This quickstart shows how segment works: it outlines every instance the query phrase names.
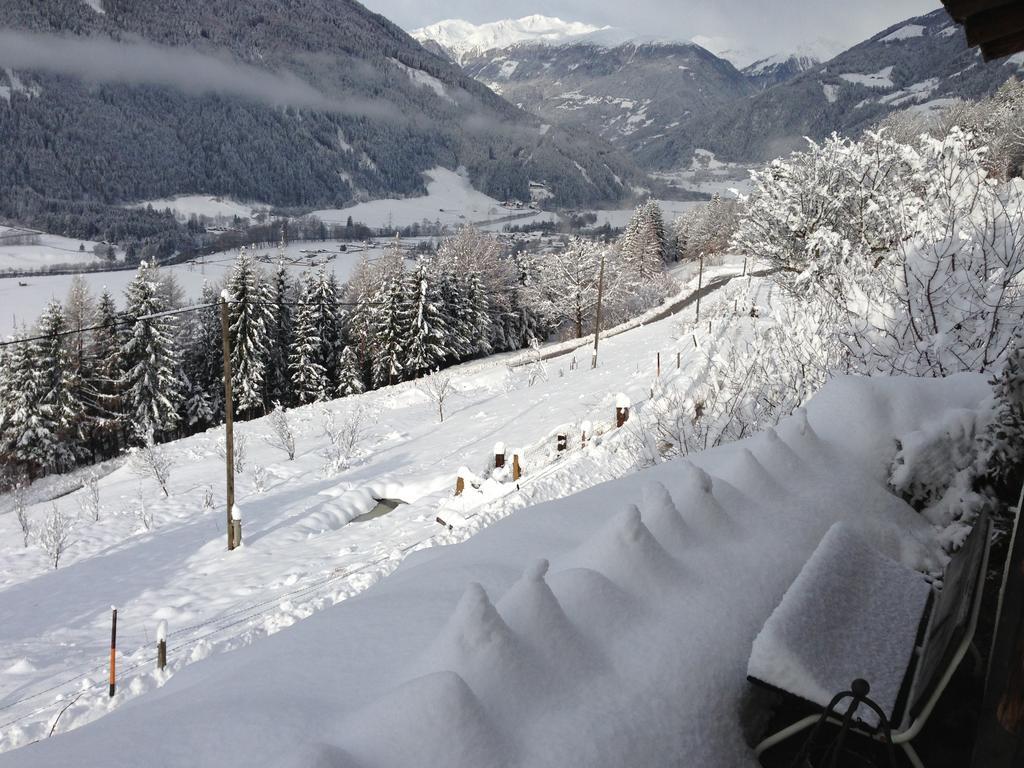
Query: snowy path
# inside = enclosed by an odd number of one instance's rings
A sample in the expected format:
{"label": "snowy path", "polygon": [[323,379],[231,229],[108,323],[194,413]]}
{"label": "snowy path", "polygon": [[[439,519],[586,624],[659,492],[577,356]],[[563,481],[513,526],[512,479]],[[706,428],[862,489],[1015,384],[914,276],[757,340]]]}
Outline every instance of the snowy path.
{"label": "snowy path", "polygon": [[[681,336],[677,325],[687,321],[688,311],[605,339],[599,369],[570,368],[571,350],[548,362],[548,380],[527,388],[524,374],[508,372],[509,355],[468,364],[454,370],[460,391],[444,424],[436,424],[432,405],[411,383],[330,404],[340,414],[360,402],[374,414],[365,458],[337,476],[323,477],[322,409],[314,406],[293,411],[299,434],[296,461],[290,462],[261,441],[268,428],[262,421],[240,425],[239,433],[248,436],[248,464],[263,464],[270,477],[264,494],[256,494],[248,471],[239,478],[239,496],[244,515],[244,548],[231,554],[224,551],[223,506],[203,513],[203,491],[221,492],[222,466],[214,448],[218,430],[170,445],[175,460],[170,499],[158,498],[153,486],[122,467],[101,481],[102,520],[80,524],[65,566],[49,572],[37,547],[23,548],[13,515],[0,515],[0,747],[7,748],[42,736],[68,699],[83,688],[87,691],[63,717],[60,728],[94,719],[107,710],[104,675],[110,604],[118,605],[121,688],[115,704],[158,685],[152,670],[156,624],[169,621],[172,669],[216,651],[242,646],[364,590],[396,567],[408,551],[457,541],[522,507],[565,495],[632,470],[633,457],[615,455],[614,442],[556,458],[553,433],[591,419],[597,432],[609,427],[616,393],[622,390],[638,404],[649,393],[657,351],[667,360],[680,352],[682,370],[665,370],[665,376],[699,376],[702,367],[689,330]],[[457,499],[451,496],[456,471],[463,464],[482,477],[488,474],[496,441],[525,448],[525,476],[518,492],[512,484],[491,481]],[[348,523],[371,507],[368,490],[377,497],[402,498],[410,503],[371,521]],[[145,532],[131,511],[141,490],[157,525]],[[456,510],[470,523],[449,533],[433,520],[441,510]],[[733,289],[705,304],[708,314],[731,314]],[[76,513],[77,493],[57,502]],[[762,280],[752,278],[735,290],[758,290]],[[50,510],[45,503],[32,511],[38,521]],[[731,326],[720,322],[713,331],[718,335]],[[742,333],[743,318],[729,333]]]}

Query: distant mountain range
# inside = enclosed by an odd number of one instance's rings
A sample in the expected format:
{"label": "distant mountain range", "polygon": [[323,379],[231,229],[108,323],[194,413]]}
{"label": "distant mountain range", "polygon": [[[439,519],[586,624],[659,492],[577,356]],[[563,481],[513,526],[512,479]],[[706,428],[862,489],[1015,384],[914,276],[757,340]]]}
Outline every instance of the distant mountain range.
{"label": "distant mountain range", "polygon": [[755,53],[728,48],[728,41],[694,38],[720,51],[718,56],[697,43],[631,40],[619,30],[589,27],[541,17],[478,26],[449,21],[413,32],[414,37],[461,64],[465,72],[503,96],[554,125],[594,132],[650,170],[666,171],[689,165],[698,149],[710,150],[720,160],[751,162],[766,160],[804,145],[804,136],[819,139],[834,131],[853,135],[897,109],[939,109],[952,99],[985,96],[1024,67],[1021,57],[985,65],[943,9],[890,27],[862,43],[820,63],[815,54],[830,44],[754,59]]}

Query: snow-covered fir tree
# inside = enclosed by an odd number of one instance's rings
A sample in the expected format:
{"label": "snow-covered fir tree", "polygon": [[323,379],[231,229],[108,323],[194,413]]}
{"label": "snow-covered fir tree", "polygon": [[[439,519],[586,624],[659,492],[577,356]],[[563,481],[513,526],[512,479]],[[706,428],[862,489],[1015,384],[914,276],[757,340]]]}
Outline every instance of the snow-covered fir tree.
{"label": "snow-covered fir tree", "polygon": [[379,286],[374,296],[371,317],[373,383],[376,388],[400,382],[404,375],[405,346],[408,309],[404,287],[403,265],[401,252],[396,247],[382,259]]}
{"label": "snow-covered fir tree", "polygon": [[664,222],[660,207],[656,201],[651,199],[637,207],[619,242],[619,247],[622,257],[624,269],[633,273],[638,281],[645,281],[653,278],[662,272],[667,253],[667,243]]}
{"label": "snow-covered fir tree", "polygon": [[127,287],[125,316],[134,322],[127,334],[122,348],[125,370],[123,394],[126,415],[133,428],[133,440],[143,440],[149,435],[166,435],[176,428],[179,422],[178,410],[181,400],[180,383],[176,374],[178,370],[178,352],[175,345],[174,320],[168,316],[154,316],[166,311],[165,296],[161,289],[157,268],[142,261],[135,277]]}
{"label": "snow-covered fir tree", "polygon": [[407,278],[408,312],[405,346],[405,371],[411,377],[418,378],[439,368],[447,358],[452,357],[452,351],[447,346],[449,338],[441,305],[443,300],[440,290],[429,269],[427,260],[421,257]]}
{"label": "snow-covered fir tree", "polygon": [[269,281],[267,291],[270,315],[267,332],[267,346],[266,403],[276,403],[289,404],[292,400],[288,360],[289,350],[293,342],[293,306],[294,300],[292,282],[283,261],[279,261],[275,270]]}
{"label": "snow-covered fir tree", "polygon": [[337,395],[342,397],[359,394],[365,391],[365,385],[361,366],[352,346],[345,346],[339,358],[338,367],[339,382],[336,391]]}
{"label": "snow-covered fir tree", "polygon": [[295,322],[295,332],[289,358],[289,368],[293,397],[298,404],[306,404],[328,399],[329,389],[323,359],[318,306],[312,299],[317,287],[313,278],[308,274],[302,282]]}
{"label": "snow-covered fir tree", "polygon": [[224,409],[223,380],[222,322],[220,317],[219,294],[215,287],[204,280],[198,309],[187,315],[183,336],[185,340],[182,365],[184,398],[182,418],[185,424],[194,429],[202,429],[221,422]]}
{"label": "snow-covered fir tree", "polygon": [[74,368],[73,344],[62,305],[57,300],[51,300],[40,318],[39,333],[42,338],[36,347],[36,363],[44,377],[40,413],[49,421],[48,430],[55,436],[55,445],[46,469],[50,471],[64,471],[73,467],[84,449],[83,440],[86,429],[84,404],[79,398],[80,388],[77,372]]}
{"label": "snow-covered fir tree", "polygon": [[249,254],[243,246],[226,286],[229,297],[229,329],[231,350],[233,401],[238,413],[252,415],[262,411],[265,406],[265,392],[268,357],[268,328],[272,315],[262,274]]}
{"label": "snow-covered fir tree", "polygon": [[89,416],[95,426],[94,437],[97,446],[102,455],[113,456],[125,446],[125,423],[123,407],[123,386],[126,379],[122,351],[125,327],[119,324],[121,318],[110,292],[104,288],[97,302],[93,325],[98,327],[91,332],[92,368],[91,399],[88,404]]}
{"label": "snow-covered fir tree", "polygon": [[29,333],[23,330],[15,339],[7,354],[3,373],[5,394],[2,442],[5,461],[16,466],[31,478],[44,474],[52,465],[58,449],[58,437],[53,431],[54,423],[49,407],[43,400],[46,390],[46,377],[38,363],[41,352],[38,341],[29,341]]}
{"label": "snow-covered fir tree", "polygon": [[312,308],[320,341],[320,351],[319,362],[323,366],[329,392],[337,387],[339,379],[339,357],[344,346],[343,331],[343,317],[340,305],[340,296],[341,290],[333,271],[329,272],[322,266],[311,282],[311,290],[307,295],[306,302],[314,305]]}

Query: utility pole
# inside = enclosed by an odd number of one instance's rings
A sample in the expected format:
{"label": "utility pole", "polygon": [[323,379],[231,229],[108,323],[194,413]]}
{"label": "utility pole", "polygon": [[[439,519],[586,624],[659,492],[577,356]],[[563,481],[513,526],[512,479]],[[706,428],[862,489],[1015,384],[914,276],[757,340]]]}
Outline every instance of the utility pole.
{"label": "utility pole", "polygon": [[699,273],[697,294],[696,307],[696,322],[699,322],[700,318],[700,304],[702,285],[704,258],[704,253],[701,251],[699,258]]}
{"label": "utility pole", "polygon": [[601,326],[601,313],[603,293],[603,278],[605,266],[605,253],[602,252],[599,274],[598,296],[596,313],[595,326],[594,348],[592,358],[592,369],[596,369],[597,365],[597,361],[599,337]]}
{"label": "utility pole", "polygon": [[223,291],[221,298],[221,316],[225,399],[225,422],[226,436],[225,440],[226,466],[226,516],[227,546],[229,551],[234,549],[236,544],[233,532],[233,525],[232,512],[234,505],[234,466],[233,443],[233,411],[231,357],[229,329],[229,318],[227,292]]}

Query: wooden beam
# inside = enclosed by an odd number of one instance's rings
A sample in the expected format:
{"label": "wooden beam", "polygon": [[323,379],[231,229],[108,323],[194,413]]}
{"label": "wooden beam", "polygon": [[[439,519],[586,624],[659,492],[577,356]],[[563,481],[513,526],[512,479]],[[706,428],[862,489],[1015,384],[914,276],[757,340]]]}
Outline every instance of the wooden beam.
{"label": "wooden beam", "polygon": [[995,8],[969,16],[964,24],[968,44],[972,46],[981,45],[1021,32],[1024,28],[1024,4],[1016,3],[1012,5]]}
{"label": "wooden beam", "polygon": [[981,46],[983,58],[986,62],[991,61],[1011,55],[1024,50],[1024,29],[1014,34],[1005,36]]}
{"label": "wooden beam", "polygon": [[1009,0],[942,0],[950,16],[959,23],[963,23],[966,19],[973,15],[1012,4]]}
{"label": "wooden beam", "polygon": [[980,721],[971,764],[973,768],[1018,768],[1024,764],[1024,531],[1021,524],[1021,505],[1024,501],[1024,489],[1022,489],[1006,564],[993,645]]}

